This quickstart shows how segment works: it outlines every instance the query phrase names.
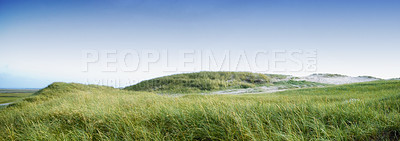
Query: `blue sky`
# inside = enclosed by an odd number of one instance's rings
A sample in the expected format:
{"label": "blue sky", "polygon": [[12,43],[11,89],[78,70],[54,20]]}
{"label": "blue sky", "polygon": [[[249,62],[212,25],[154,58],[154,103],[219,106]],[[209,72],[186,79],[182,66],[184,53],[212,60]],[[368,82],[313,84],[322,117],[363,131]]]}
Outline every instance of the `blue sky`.
{"label": "blue sky", "polygon": [[[339,73],[353,76],[368,75],[384,78],[400,77],[400,59],[399,55],[400,49],[400,1],[392,0],[270,0],[258,1],[236,0],[82,0],[0,0],[0,88],[43,87],[56,81],[87,83],[93,83],[102,80],[132,80],[137,81],[179,72],[166,72],[158,66],[154,66],[151,72],[106,72],[96,71],[82,72],[82,50],[96,50],[100,52],[106,50],[125,50],[129,49],[140,50],[150,49],[177,52],[184,49],[193,49],[212,50],[216,52],[223,50],[245,51],[304,50],[318,50],[317,64],[318,68],[316,72],[280,72],[286,74],[305,75],[317,72],[324,73]],[[171,59],[172,65],[180,59]],[[97,69],[101,66],[92,65]],[[217,57],[222,53],[216,53]]]}

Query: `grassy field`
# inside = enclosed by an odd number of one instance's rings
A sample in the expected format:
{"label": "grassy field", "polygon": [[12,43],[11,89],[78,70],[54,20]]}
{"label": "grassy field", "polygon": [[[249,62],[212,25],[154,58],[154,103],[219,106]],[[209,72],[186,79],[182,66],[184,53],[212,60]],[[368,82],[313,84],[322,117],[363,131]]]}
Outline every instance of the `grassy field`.
{"label": "grassy field", "polygon": [[335,86],[330,86],[323,88],[312,88],[292,90],[269,94],[239,95],[200,95],[162,96],[147,92],[129,91],[100,86],[62,83],[55,83],[40,91],[34,96],[12,105],[0,111],[0,140],[154,140],[399,140],[400,134],[400,81],[381,81]]}
{"label": "grassy field", "polygon": [[22,99],[31,95],[38,90],[32,89],[0,89],[0,104],[14,102]]}

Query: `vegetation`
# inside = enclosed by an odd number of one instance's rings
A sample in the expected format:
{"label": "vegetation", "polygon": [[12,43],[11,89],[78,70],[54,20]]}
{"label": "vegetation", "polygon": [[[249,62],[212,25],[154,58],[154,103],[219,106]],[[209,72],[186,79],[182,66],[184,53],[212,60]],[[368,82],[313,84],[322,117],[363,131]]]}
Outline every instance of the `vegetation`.
{"label": "vegetation", "polygon": [[33,93],[38,91],[40,89],[0,89],[0,93]]}
{"label": "vegetation", "polygon": [[193,73],[179,74],[157,78],[149,80],[144,81],[132,86],[126,87],[125,90],[146,91],[154,91],[170,93],[182,93],[199,92],[210,91],[221,90],[229,88],[249,88],[254,87],[259,84],[265,84],[270,82],[269,77],[263,74],[246,72],[196,72],[198,73]]}
{"label": "vegetation", "polygon": [[325,84],[321,83],[307,81],[301,80],[303,81],[289,80],[287,81],[281,81],[273,82],[274,87],[275,86],[279,86],[280,89],[287,89],[300,88],[317,87],[329,86],[329,84]]}
{"label": "vegetation", "polygon": [[338,74],[327,74],[321,73],[317,73],[312,75],[320,75],[326,77],[348,77],[346,75]]}
{"label": "vegetation", "polygon": [[288,75],[274,74],[264,74],[267,76],[271,78],[272,79],[279,79],[277,80],[281,79],[285,79],[288,78]]}
{"label": "vegetation", "polygon": [[152,93],[146,92],[129,91],[100,86],[62,83],[55,83],[40,91],[36,95],[8,107],[0,111],[0,140],[399,140],[400,134],[400,81],[394,80],[392,81],[378,81],[354,84],[292,90],[269,94],[239,95],[187,95],[178,97],[157,95]]}
{"label": "vegetation", "polygon": [[33,94],[31,93],[0,93],[0,104],[13,102],[19,100],[20,100]]}
{"label": "vegetation", "polygon": [[14,102],[22,99],[31,95],[38,90],[30,89],[0,89],[0,104]]}
{"label": "vegetation", "polygon": [[363,78],[376,79],[381,79],[376,77],[371,76],[357,76]]}

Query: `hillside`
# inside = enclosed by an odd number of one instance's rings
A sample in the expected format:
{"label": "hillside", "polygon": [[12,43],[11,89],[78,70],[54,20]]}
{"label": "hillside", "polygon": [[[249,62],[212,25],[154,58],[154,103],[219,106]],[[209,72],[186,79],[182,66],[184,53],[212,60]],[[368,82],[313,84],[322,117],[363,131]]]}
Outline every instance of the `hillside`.
{"label": "hillside", "polygon": [[314,87],[320,87],[329,86],[329,84],[320,83],[311,81],[301,80],[300,78],[287,75],[271,74],[265,74],[246,72],[199,72],[193,73],[179,74],[161,77],[140,82],[141,83],[124,88],[125,90],[144,91],[159,93],[198,93],[200,92],[204,94],[234,94],[257,93],[267,93],[281,91],[289,89],[303,88]]}
{"label": "hillside", "polygon": [[270,83],[270,78],[264,74],[245,72],[197,72],[195,73],[191,73],[179,74],[161,77],[144,81],[132,86],[126,87],[125,90],[148,91],[168,92],[177,93],[199,92],[221,90],[231,88],[251,88],[261,84],[265,84]]}
{"label": "hillside", "polygon": [[108,87],[70,83],[55,83],[40,91],[34,96],[0,110],[0,140],[62,140],[66,139],[75,140],[399,140],[400,126],[400,80],[378,81],[325,87],[321,88],[311,88],[291,90],[275,93],[251,95],[186,95],[179,97],[164,96],[151,93],[121,90]]}

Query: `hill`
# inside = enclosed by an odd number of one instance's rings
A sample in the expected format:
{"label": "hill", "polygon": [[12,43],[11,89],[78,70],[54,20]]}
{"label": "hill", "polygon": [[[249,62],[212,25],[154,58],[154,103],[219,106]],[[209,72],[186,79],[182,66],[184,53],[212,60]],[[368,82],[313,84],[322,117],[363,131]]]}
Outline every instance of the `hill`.
{"label": "hill", "polygon": [[270,79],[267,75],[258,73],[242,72],[197,72],[195,73],[177,74],[143,81],[135,85],[126,87],[125,90],[146,91],[170,92],[175,93],[182,93],[199,92],[221,90],[231,88],[251,88],[257,85],[263,84],[270,83]]}
{"label": "hill", "polygon": [[336,85],[356,83],[373,81],[382,80],[382,79],[369,76],[362,76],[354,77],[338,74],[314,74],[302,77],[297,77],[289,75],[269,74],[265,74],[245,72],[199,72],[195,73],[191,73],[171,75],[143,81],[135,85],[124,88],[125,90],[146,91],[160,93],[193,93],[222,94],[233,94],[256,93],[268,93],[292,89],[318,87],[324,87],[332,85]]}
{"label": "hill", "polygon": [[38,92],[34,96],[0,110],[0,140],[148,140],[399,140],[400,126],[400,80],[378,81],[341,85],[329,86],[322,88],[311,88],[291,90],[275,93],[247,95],[185,95],[177,97],[157,95],[152,93],[121,90],[108,87],[70,83],[55,83]]}

